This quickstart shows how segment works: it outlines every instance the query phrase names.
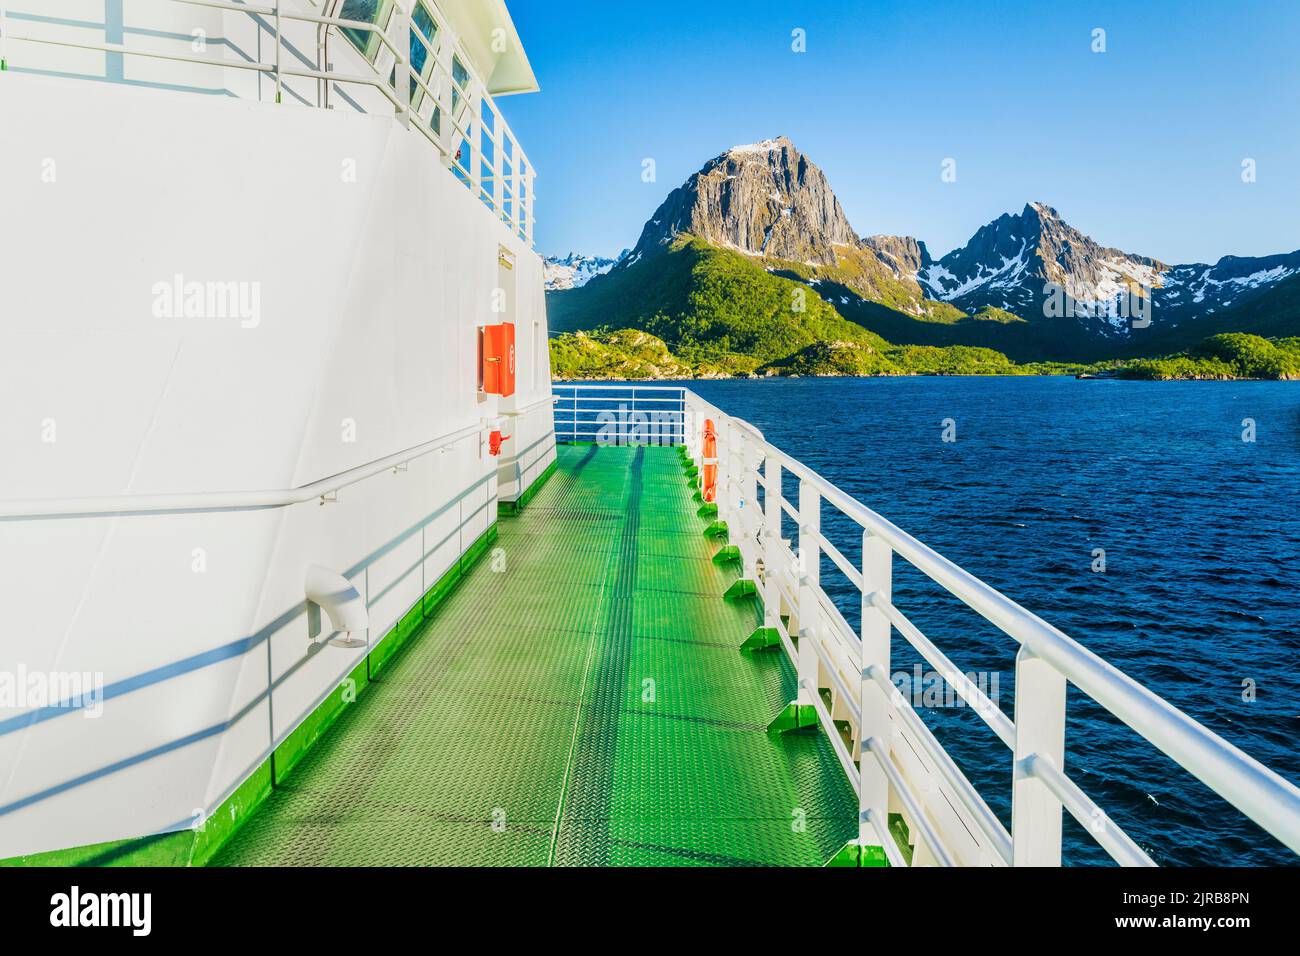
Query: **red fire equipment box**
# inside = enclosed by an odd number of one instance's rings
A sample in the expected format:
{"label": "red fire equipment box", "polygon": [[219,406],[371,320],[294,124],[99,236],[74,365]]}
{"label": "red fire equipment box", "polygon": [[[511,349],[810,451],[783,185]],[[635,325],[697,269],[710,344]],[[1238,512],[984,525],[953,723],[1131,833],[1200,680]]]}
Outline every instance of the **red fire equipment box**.
{"label": "red fire equipment box", "polygon": [[480,338],[480,378],[482,390],[486,393],[507,397],[513,395],[515,388],[516,345],[515,340],[515,327],[512,322],[482,327]]}

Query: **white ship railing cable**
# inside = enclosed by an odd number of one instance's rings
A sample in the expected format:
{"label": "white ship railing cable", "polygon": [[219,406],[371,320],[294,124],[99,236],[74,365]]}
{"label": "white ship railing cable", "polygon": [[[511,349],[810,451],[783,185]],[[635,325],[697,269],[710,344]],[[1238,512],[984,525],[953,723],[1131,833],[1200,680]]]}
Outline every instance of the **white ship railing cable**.
{"label": "white ship railing cable", "polygon": [[[274,40],[271,62],[229,60],[129,47],[124,44],[15,34],[6,28],[6,5],[0,2],[0,60],[10,42],[62,47],[271,75],[276,83],[276,103],[281,102],[284,78],[307,79],[373,88],[390,103],[396,117],[407,127],[413,126],[437,149],[445,165],[518,236],[532,246],[534,234],[535,171],[462,48],[455,41],[434,0],[420,3],[438,27],[434,43],[410,22],[413,0],[392,0],[392,15],[387,26],[302,11],[277,3],[256,5],[214,0],[168,0],[175,3],[269,19]],[[336,31],[347,30],[372,34],[391,57],[392,87],[379,63],[360,56],[372,75],[355,75],[336,71],[317,57],[316,70],[284,66],[284,21],[314,24]],[[413,71],[408,48],[411,39],[425,47],[428,79]],[[453,60],[469,78],[463,85],[455,81]],[[483,143],[491,144],[491,157],[485,172]],[[411,102],[418,88],[420,95],[413,124]],[[459,142],[469,147],[470,157],[462,159]],[[440,133],[431,128],[435,110],[439,118]],[[411,93],[404,97],[398,94],[404,85]],[[429,103],[427,122],[421,112]]]}
{"label": "white ship railing cable", "polygon": [[[75,518],[110,515],[115,516],[232,511],[250,511],[280,508],[318,499],[324,502],[344,488],[390,470],[400,470],[412,461],[433,453],[448,450],[466,438],[484,435],[484,425],[477,424],[450,432],[414,446],[305,485],[289,489],[124,495],[49,499],[16,499],[0,502],[0,520],[35,520]],[[515,410],[518,415],[553,401],[548,396]],[[552,437],[553,430],[540,440]]]}
{"label": "white ship railing cable", "polygon": [[[744,576],[755,580],[764,604],[764,619],[795,666],[802,702],[813,707],[860,799],[860,842],[880,846],[895,865],[900,859],[885,822],[889,810],[899,805],[928,862],[988,862],[1022,865],[1061,863],[1061,815],[1067,810],[1111,857],[1123,865],[1151,866],[1152,859],[1064,772],[1065,684],[1070,682],[1293,851],[1300,853],[1300,789],[1035,615],[887,521],[801,462],[767,442],[759,430],[683,388],[637,385],[637,405],[685,403],[685,445],[697,465],[702,458],[702,419],[713,419],[718,436],[718,514],[741,553]],[[890,627],[914,648],[1012,751],[1012,827],[1009,833],[890,679],[888,652]],[[890,599],[890,561],[896,553],[1017,642],[1014,723]],[[820,554],[825,554],[861,594],[863,633],[854,633],[820,584]],[[617,403],[631,385],[556,385],[556,415]],[[824,500],[863,530],[863,564],[855,567],[821,529],[820,505]],[[904,753],[927,762],[939,799],[920,788],[896,758]],[[797,523],[803,562],[783,538],[779,518],[785,513]],[[781,491],[786,471],[799,481],[799,502],[790,502]],[[848,718],[856,762],[831,717]],[[942,827],[937,816],[958,811],[961,826]],[[557,417],[557,436],[563,440],[569,420]],[[974,837],[977,849],[952,845]],[[823,688],[831,693],[832,708],[821,698]],[[864,664],[863,645],[873,648]]]}

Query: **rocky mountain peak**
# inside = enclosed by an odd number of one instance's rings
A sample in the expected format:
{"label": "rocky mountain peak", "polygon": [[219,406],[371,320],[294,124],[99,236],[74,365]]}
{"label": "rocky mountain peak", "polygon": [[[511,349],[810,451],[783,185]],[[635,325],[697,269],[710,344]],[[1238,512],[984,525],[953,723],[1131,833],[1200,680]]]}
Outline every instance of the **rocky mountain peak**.
{"label": "rocky mountain peak", "polygon": [[629,262],[669,245],[680,234],[689,233],[721,247],[735,249],[749,255],[822,264],[835,262],[835,244],[858,246],[858,240],[823,172],[784,136],[775,139],[733,147],[711,160],[668,196],[646,225]]}
{"label": "rocky mountain peak", "polygon": [[1004,214],[979,229],[964,247],[955,250],[921,272],[920,279],[929,292],[970,312],[990,305],[1020,314],[1041,310],[1040,303],[1047,289],[1059,288],[1077,300],[1107,315],[1119,312],[1121,297],[1131,291],[1156,289],[1168,266],[1157,260],[1102,246],[1064,221],[1055,208],[1042,202],[1029,202],[1019,214]]}
{"label": "rocky mountain peak", "polygon": [[883,264],[889,266],[900,278],[914,278],[917,274],[931,265],[933,261],[924,243],[910,236],[896,236],[876,235],[863,238],[862,245],[876,254]]}

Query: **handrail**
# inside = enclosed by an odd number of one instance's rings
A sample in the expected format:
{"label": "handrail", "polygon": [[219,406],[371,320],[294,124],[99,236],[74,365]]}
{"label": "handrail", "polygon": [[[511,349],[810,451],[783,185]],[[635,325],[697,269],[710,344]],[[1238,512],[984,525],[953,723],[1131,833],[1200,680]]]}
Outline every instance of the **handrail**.
{"label": "handrail", "polygon": [[[437,43],[431,44],[411,21],[412,1],[393,2],[393,16],[387,25],[299,10],[280,2],[236,3],[225,0],[171,0],[176,3],[273,21],[269,29],[274,38],[271,62],[245,62],[143,49],[119,43],[95,42],[77,38],[18,35],[6,29],[0,43],[13,42],[60,47],[255,73],[275,78],[275,102],[280,103],[284,79],[291,78],[356,85],[377,91],[406,126],[413,125],[434,146],[447,166],[512,231],[531,246],[534,241],[535,170],[448,26],[435,0],[421,0],[438,26]],[[317,58],[316,69],[290,68],[282,63],[284,21],[365,33],[377,38],[383,58],[360,56],[370,73],[366,76],[339,72]],[[430,81],[438,74],[438,83],[432,84],[412,70],[405,31],[424,47]],[[463,86],[452,75],[452,60],[457,60],[469,78]],[[454,88],[468,116],[463,123],[452,106]],[[428,127],[436,110],[443,120],[439,134]],[[418,106],[403,77],[410,80],[423,96]],[[470,156],[461,161],[457,144],[463,139],[469,146]],[[494,118],[490,130],[482,115],[486,107]],[[485,158],[484,144],[491,144],[490,165]]]}
{"label": "handrail", "polygon": [[[1010,835],[994,813],[913,708],[904,701],[897,700],[892,709],[908,727],[975,822],[989,840],[992,848],[1002,862],[1009,865],[1012,861],[1012,847]],[[887,676],[875,664],[868,667],[868,676],[881,692],[892,698],[896,689]]]}
{"label": "handrail", "polygon": [[622,390],[642,390],[654,392],[666,392],[695,394],[683,386],[645,385],[638,382],[629,381],[622,384],[606,384],[582,382],[575,383],[557,382],[552,383],[553,389],[575,389],[583,391]]}
{"label": "handrail", "polygon": [[727,414],[690,391],[692,405],[745,433],[745,439],[763,458],[772,460],[807,483],[841,512],[1039,658],[1296,853],[1300,853],[1300,789],[1031,612],[905,532],[790,455],[768,442],[754,426]]}
{"label": "handrail", "polygon": [[1010,749],[1015,750],[1015,728],[1010,718],[977,686],[972,685],[965,676],[939,648],[889,601],[876,591],[869,596],[871,604],[883,612],[893,625],[926,660],[978,714]]}
{"label": "handrail", "polygon": [[875,758],[911,815],[921,832],[927,846],[942,866],[953,866],[954,862],[914,796],[903,780],[897,767],[890,756],[887,744],[878,737],[872,736],[863,743],[863,749],[869,751]]}
{"label": "handrail", "polygon": [[1120,828],[1107,823],[1099,807],[1064,773],[1048,759],[1039,754],[1033,754],[1021,761],[1024,772],[1042,781],[1071,813],[1079,823],[1090,830],[1096,839],[1120,865],[1153,867],[1157,864]]}
{"label": "handrail", "polygon": [[390,469],[396,468],[436,451],[446,451],[465,438],[482,433],[482,424],[464,428],[308,484],[290,489],[108,496],[53,499],[24,499],[0,501],[0,520],[50,519],[111,515],[115,516],[230,511],[250,511],[280,508],[328,496],[344,488]]}

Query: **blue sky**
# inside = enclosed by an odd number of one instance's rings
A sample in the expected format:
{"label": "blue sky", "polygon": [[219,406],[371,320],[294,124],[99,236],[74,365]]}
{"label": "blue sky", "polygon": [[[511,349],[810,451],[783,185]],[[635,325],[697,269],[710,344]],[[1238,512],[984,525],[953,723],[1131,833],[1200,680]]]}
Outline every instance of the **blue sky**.
{"label": "blue sky", "polygon": [[[937,255],[964,243],[978,226],[1031,200],[1045,201],[1099,242],[1172,262],[1213,261],[1223,254],[1260,255],[1300,248],[1300,6],[1295,0],[1146,2],[978,2],[974,0],[821,0],[810,2],[755,0],[511,0],[509,5],[542,87],[541,94],[503,98],[500,106],[538,171],[537,248],[545,254],[575,251],[609,255],[635,243],[642,225],[670,190],[727,147],[785,134],[826,172],[857,232],[916,235]],[[957,182],[942,183],[939,170],[944,158],[956,159]],[[641,182],[642,159],[656,159],[657,182]],[[806,30],[807,52],[791,52],[791,31]],[[1242,160],[1255,159],[1258,180],[1242,183]],[[1106,53],[1091,52],[1095,27],[1106,30]]]}

